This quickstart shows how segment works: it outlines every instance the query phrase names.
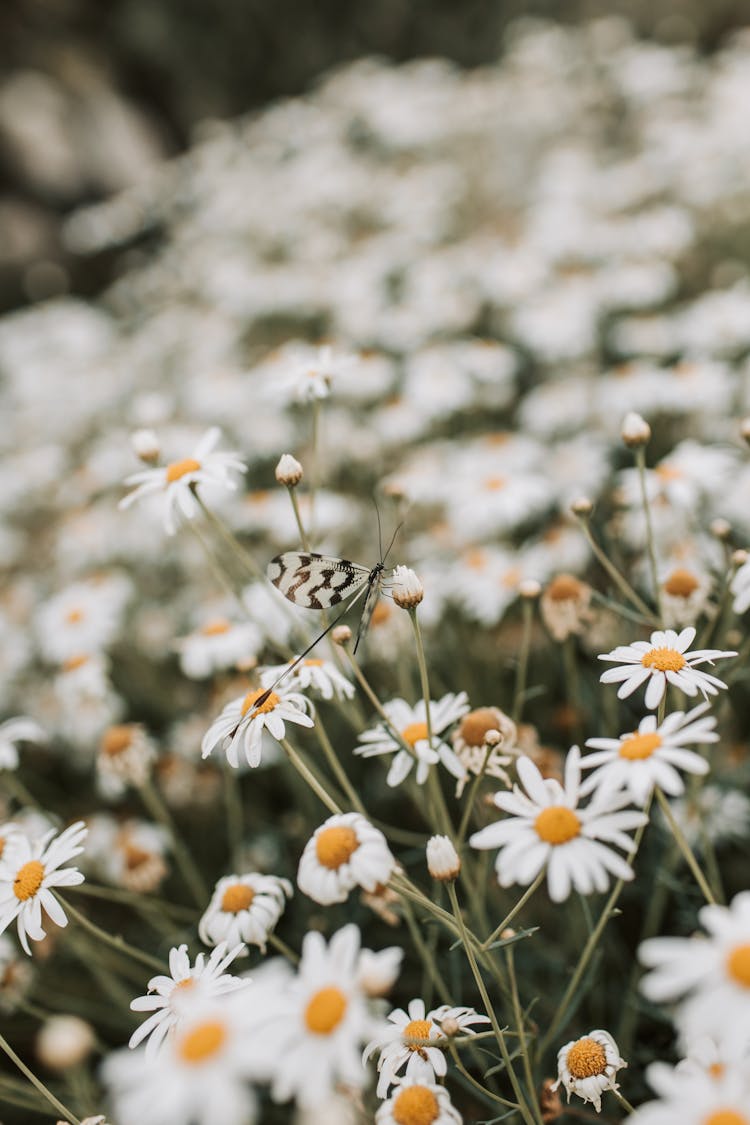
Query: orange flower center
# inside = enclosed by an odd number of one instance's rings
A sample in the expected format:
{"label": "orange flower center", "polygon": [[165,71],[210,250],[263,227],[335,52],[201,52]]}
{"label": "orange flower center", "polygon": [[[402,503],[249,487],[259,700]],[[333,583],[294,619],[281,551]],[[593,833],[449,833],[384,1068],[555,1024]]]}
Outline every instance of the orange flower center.
{"label": "orange flower center", "polygon": [[500,476],[492,476],[485,479],[483,483],[485,490],[492,491],[499,491],[505,488],[507,483],[507,478]]}
{"label": "orange flower center", "polygon": [[304,660],[304,666],[309,667],[322,667],[324,664],[324,660],[315,658],[314,658]]}
{"label": "orange flower center", "polygon": [[397,1125],[432,1125],[440,1115],[440,1109],[437,1099],[431,1090],[427,1087],[419,1085],[415,1085],[404,1088],[395,1098],[392,1109],[393,1118]]}
{"label": "orange flower center", "polygon": [[581,595],[583,589],[583,585],[574,575],[562,574],[554,578],[549,584],[546,591],[547,597],[554,601],[568,601],[578,599]]}
{"label": "orange flower center", "polygon": [[629,760],[643,760],[649,758],[662,744],[662,739],[656,732],[641,734],[633,734],[621,742],[618,755]]}
{"label": "orange flower center", "polygon": [[426,722],[414,722],[401,731],[401,738],[413,749],[418,741],[426,740],[428,736],[427,726]]}
{"label": "orange flower center", "polygon": [[132,742],[133,734],[133,728],[128,725],[113,725],[106,730],[102,738],[101,747],[101,752],[106,755],[114,757],[120,754],[129,748]]}
{"label": "orange flower center", "polygon": [[727,959],[726,965],[728,973],[734,982],[745,988],[750,988],[750,944],[746,943],[735,947],[730,953]]}
{"label": "orange flower center", "polygon": [[667,482],[681,479],[684,475],[682,470],[673,465],[665,464],[657,465],[654,471],[662,481]]}
{"label": "orange flower center", "polygon": [[[280,703],[280,697],[274,692],[269,692],[265,689],[258,689],[248,693],[244,698],[241,709],[241,714],[243,718],[252,708],[253,712],[252,719],[258,714],[270,713]],[[256,701],[263,699],[259,706],[255,707]]]}
{"label": "orange flower center", "polygon": [[68,624],[78,624],[84,619],[85,615],[82,609],[77,608],[73,608],[65,615],[65,619]]}
{"label": "orange flower center", "polygon": [[606,1051],[602,1045],[590,1037],[584,1037],[573,1044],[567,1055],[567,1066],[573,1078],[580,1080],[604,1073],[606,1068]]}
{"label": "orange flower center", "polygon": [[355,832],[350,826],[342,825],[334,825],[322,830],[316,837],[316,855],[321,865],[331,870],[336,870],[346,863],[359,846],[359,840]]}
{"label": "orange flower center", "polygon": [[681,653],[674,649],[663,647],[661,648],[654,648],[645,653],[641,659],[642,665],[648,668],[653,668],[662,672],[671,671],[676,672],[681,670],[686,664],[685,658]]}
{"label": "orange flower center", "polygon": [[79,655],[71,657],[64,661],[62,668],[64,672],[69,672],[74,671],[88,663],[89,659],[88,655]]}
{"label": "orange flower center", "polygon": [[534,826],[539,836],[544,842],[554,845],[564,844],[575,838],[580,834],[581,822],[572,810],[564,806],[551,806],[542,810],[535,819]]}
{"label": "orange flower center", "polygon": [[222,911],[236,914],[247,909],[252,903],[255,896],[255,892],[250,886],[240,883],[229,885],[223,892],[221,903],[221,907]]}
{"label": "orange flower center", "polygon": [[231,627],[230,622],[224,618],[217,618],[206,623],[200,630],[201,634],[205,636],[214,636],[227,633]]}
{"label": "orange flower center", "polygon": [[500,720],[495,708],[478,708],[465,715],[461,721],[459,729],[459,733],[464,742],[475,747],[483,745],[488,730],[498,729]]}
{"label": "orange flower center", "polygon": [[371,618],[371,625],[376,626],[382,624],[391,617],[391,610],[387,603],[381,599],[376,605]]}
{"label": "orange flower center", "polygon": [[413,1045],[408,1041],[413,1040],[418,1041],[428,1039],[430,1036],[431,1024],[429,1020],[421,1019],[416,1019],[409,1022],[404,1029],[403,1036],[407,1046],[412,1050],[420,1050],[419,1044]]}
{"label": "orange flower center", "polygon": [[473,570],[480,571],[486,568],[487,564],[487,553],[480,548],[473,548],[464,555],[464,560],[467,566]]}
{"label": "orange flower center", "polygon": [[191,1064],[202,1063],[216,1054],[222,1047],[227,1037],[227,1031],[225,1025],[218,1021],[207,1021],[200,1024],[187,1033],[182,1039],[179,1045],[178,1052],[183,1061]]}
{"label": "orange flower center", "polygon": [[201,463],[194,459],[188,458],[180,461],[170,463],[166,468],[166,479],[168,484],[174,483],[189,473],[198,471],[201,467]]}
{"label": "orange flower center", "polygon": [[19,901],[26,901],[38,892],[42,884],[45,874],[44,865],[38,860],[31,860],[25,864],[17,871],[13,885],[14,894]]}
{"label": "orange flower center", "polygon": [[336,987],[327,987],[315,993],[306,1006],[304,1017],[306,1026],[312,1033],[320,1035],[328,1035],[338,1026],[344,1017],[348,1004],[347,998],[341,990]]}
{"label": "orange flower center", "polygon": [[711,1113],[703,1120],[702,1125],[750,1125],[750,1119],[745,1115],[733,1109],[718,1109]]}
{"label": "orange flower center", "polygon": [[501,578],[501,585],[507,589],[515,589],[521,580],[522,574],[520,567],[515,566],[504,572]]}
{"label": "orange flower center", "polygon": [[715,1062],[706,1069],[710,1077],[718,1081],[720,1079],[724,1076],[726,1069],[725,1063]]}
{"label": "orange flower center", "polygon": [[125,843],[124,850],[125,865],[128,871],[133,871],[149,862],[152,858],[152,853],[134,845]]}
{"label": "orange flower center", "polygon": [[664,584],[664,590],[668,595],[687,599],[695,590],[699,588],[699,582],[695,576],[688,570],[684,568],[676,568],[667,578]]}

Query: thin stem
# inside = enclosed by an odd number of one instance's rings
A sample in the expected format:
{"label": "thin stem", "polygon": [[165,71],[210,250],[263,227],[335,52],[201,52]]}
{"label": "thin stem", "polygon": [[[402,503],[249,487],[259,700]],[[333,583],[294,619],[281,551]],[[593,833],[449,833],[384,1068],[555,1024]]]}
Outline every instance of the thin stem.
{"label": "thin stem", "polygon": [[298,753],[286,739],[281,739],[280,743],[292,765],[302,778],[331,813],[340,815],[343,811],[314,775]]}
{"label": "thin stem", "polygon": [[199,908],[204,909],[210,896],[203,877],[196,864],[188,847],[184,842],[166,805],[149,779],[139,790],[145,805],[153,817],[166,829],[170,836],[174,856],[183,878]]}
{"label": "thin stem", "polygon": [[580,680],[576,658],[574,634],[570,634],[562,643],[563,666],[566,682],[567,694],[571,701],[575,718],[573,724],[574,741],[579,745],[583,740],[582,713],[582,705],[580,687]]}
{"label": "thin stem", "polygon": [[716,899],[696,859],[684,834],[675,817],[667,799],[661,789],[657,787],[655,791],[657,799],[674,838],[699,887],[707,902],[716,906]]}
{"label": "thin stem", "polygon": [[612,1092],[618,1101],[629,1114],[635,1114],[635,1109],[623,1095],[617,1089],[612,1089]]}
{"label": "thin stem", "polygon": [[425,709],[425,720],[427,731],[428,746],[432,749],[433,740],[430,701],[429,680],[422,638],[416,608],[409,610],[409,615],[413,628],[416,646],[421,688]]}
{"label": "thin stem", "polygon": [[164,962],[153,956],[132,946],[120,937],[112,935],[95,924],[75,908],[57,892],[53,892],[65,910],[77,923],[100,941],[122,953],[127,955],[152,969],[156,969],[160,973],[165,973],[169,969]]}
{"label": "thin stem", "polygon": [[55,1096],[26,1065],[12,1049],[3,1036],[0,1034],[0,1047],[10,1059],[33,1085],[44,1097],[66,1120],[74,1125],[81,1125],[80,1120],[61,1102]]}
{"label": "thin stem", "polygon": [[297,965],[301,958],[281,939],[275,933],[270,933],[267,938],[268,944],[293,964]]}
{"label": "thin stem", "polygon": [[3,770],[0,776],[2,780],[3,787],[21,804],[33,808],[40,808],[39,803],[20,780],[15,773],[9,770]]}
{"label": "thin stem", "polygon": [[88,896],[116,902],[121,902],[136,907],[143,906],[151,910],[157,910],[163,913],[171,914],[177,919],[194,924],[196,919],[196,913],[195,909],[163,901],[153,896],[144,895],[118,888],[103,887],[87,882],[67,888],[67,892],[81,893]]}
{"label": "thin stem", "polygon": [[254,578],[264,578],[264,572],[254,558],[239,542],[235,535],[215,513],[205,504],[197,490],[193,488],[193,493],[204,515],[245,571]]}
{"label": "thin stem", "polygon": [[527,1046],[524,1025],[519,996],[514,961],[514,951],[512,946],[508,946],[505,951],[508,976],[510,985],[512,1004],[519,1039],[519,1043],[527,1089],[530,1098],[536,1101],[536,1090],[531,1067],[531,1062]]}
{"label": "thin stem", "polygon": [[622,593],[649,621],[653,621],[653,612],[650,608],[631,586],[616,566],[611,561],[595,539],[592,532],[587,517],[579,516],[579,522],[586,538],[596,558],[615,583]]}
{"label": "thin stem", "polygon": [[229,853],[230,865],[236,862],[243,840],[243,805],[240,787],[240,776],[227,762],[223,765],[224,783],[224,792],[227,820],[227,841]]}
{"label": "thin stem", "polygon": [[645,445],[636,447],[636,461],[638,472],[641,496],[646,525],[647,549],[652,585],[660,622],[663,622],[663,608],[656,561],[655,545],[650,506],[647,491],[645,452]]}
{"label": "thin stem", "polygon": [[528,668],[534,612],[534,599],[526,597],[522,599],[522,633],[517,666],[514,693],[514,698],[511,716],[514,723],[519,724],[522,715]]}
{"label": "thin stem", "polygon": [[319,449],[320,415],[320,400],[316,398],[313,402],[312,415],[311,449],[310,458],[310,529],[311,537],[314,538],[315,532],[315,503],[319,482]]}
{"label": "thin stem", "polygon": [[364,806],[341,764],[319,716],[315,724],[315,732],[325,756],[340,786],[354,809],[363,815],[367,815]]}
{"label": "thin stem", "polygon": [[310,551],[310,544],[302,521],[296,494],[296,486],[286,486],[292,506],[297,526],[299,532],[301,545],[306,552]]}
{"label": "thin stem", "polygon": [[511,1109],[520,1110],[520,1106],[494,1093],[473,1077],[465,1067],[461,1060],[454,1041],[449,1044],[449,1050],[457,1069],[463,1076],[480,1094],[484,1098],[500,1104]]}
{"label": "thin stem", "polygon": [[476,774],[471,783],[459,826],[457,834],[456,846],[459,851],[463,845],[466,835],[478,788],[484,776],[492,750],[492,746],[487,746],[485,750],[485,754],[480,771]]}
{"label": "thin stem", "polygon": [[485,951],[497,940],[516,915],[526,904],[541,885],[545,876],[544,868],[537,876],[535,880],[531,883],[522,896],[503,920],[482,944],[480,948]]}
{"label": "thin stem", "polygon": [[[517,1103],[520,1113],[528,1125],[535,1125],[535,1116],[526,1102],[519,1082],[514,1070],[503,1032],[499,1024],[482,976],[478,966],[472,945],[468,935],[458,901],[454,884],[449,881],[447,888],[453,911],[461,936],[462,943],[486,1012],[489,1017]],[[541,1120],[537,1113],[536,1118],[537,1123]]]}

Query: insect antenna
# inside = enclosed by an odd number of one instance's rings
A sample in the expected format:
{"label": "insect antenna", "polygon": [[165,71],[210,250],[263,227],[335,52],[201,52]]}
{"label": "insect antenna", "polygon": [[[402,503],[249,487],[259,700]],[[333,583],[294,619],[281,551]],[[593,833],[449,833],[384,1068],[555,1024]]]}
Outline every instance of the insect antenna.
{"label": "insect antenna", "polygon": [[403,526],[404,521],[401,521],[397,526],[394,532],[387,548],[384,557],[381,550],[381,559],[384,564],[387,560],[388,556],[395,542],[397,536]]}
{"label": "insect antenna", "polygon": [[376,510],[378,529],[379,553],[379,559],[383,562],[382,535],[381,519],[378,505],[374,495],[371,497]]}

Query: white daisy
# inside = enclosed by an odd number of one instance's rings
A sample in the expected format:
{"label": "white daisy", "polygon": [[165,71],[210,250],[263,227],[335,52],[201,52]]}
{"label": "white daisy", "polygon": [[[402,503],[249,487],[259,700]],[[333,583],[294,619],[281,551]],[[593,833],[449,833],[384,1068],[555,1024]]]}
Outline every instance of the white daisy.
{"label": "white daisy", "polygon": [[256,1097],[247,1082],[255,1077],[253,1050],[255,1023],[253,1008],[242,989],[237,994],[214,997],[213,1001],[197,1007],[166,1040],[158,1053],[149,1055],[146,1049],[117,1051],[105,1060],[101,1073],[112,1100],[114,1118],[121,1125],[252,1125],[256,1118]]}
{"label": "white daisy", "polygon": [[89,830],[79,820],[57,836],[53,828],[33,844],[23,833],[17,832],[8,837],[0,862],[0,934],[15,920],[21,945],[26,953],[31,955],[27,937],[37,941],[45,937],[45,931],[42,925],[42,909],[57,926],[67,926],[67,919],[62,907],[54,895],[52,888],[78,885],[84,881],[84,876],[75,868],[59,869],[61,865],[83,852],[83,842]]}
{"label": "white daisy", "polygon": [[339,1083],[356,1088],[363,1087],[368,1077],[361,1058],[361,1045],[380,1029],[381,1022],[372,1014],[359,980],[360,931],[351,923],[335,933],[327,945],[321,933],[308,932],[303,940],[301,961],[295,976],[282,979],[277,972],[267,983],[257,981],[254,1003],[258,1034],[253,1044],[255,1062],[270,1082],[272,1097],[281,1102],[294,1098],[301,1107],[315,1106],[329,1097]]}
{"label": "white daisy", "polygon": [[[384,709],[393,730],[398,733],[401,741],[382,723],[358,736],[360,744],[353,752],[366,758],[386,754],[396,754],[387,776],[388,785],[395,788],[408,776],[416,761],[416,781],[421,785],[426,781],[431,766],[441,762],[454,777],[463,778],[465,769],[453,750],[443,741],[434,737],[445,731],[469,710],[466,692],[446,694],[439,702],[431,701],[430,706],[433,745],[429,746],[424,699],[412,707],[401,699],[395,699],[385,704]],[[403,742],[410,747],[411,753],[403,747]]]}
{"label": "white daisy", "polygon": [[223,616],[215,616],[206,620],[197,631],[176,641],[174,645],[179,655],[181,669],[185,675],[192,679],[204,679],[221,670],[235,668],[251,667],[263,647],[263,635],[260,629],[251,621],[235,622]]}
{"label": "white daisy", "polygon": [[701,755],[684,748],[687,743],[710,743],[718,741],[715,717],[705,714],[710,705],[706,701],[689,712],[672,712],[658,727],[656,716],[648,715],[641,720],[637,731],[621,735],[619,739],[595,738],[587,740],[586,745],[600,752],[582,757],[581,768],[594,770],[582,787],[583,794],[598,789],[612,791],[627,787],[635,804],[643,806],[655,786],[672,796],[684,793],[684,785],[678,769],[696,775],[705,775],[709,769],[708,762]]}
{"label": "white daisy", "polygon": [[708,933],[708,937],[690,938],[658,937],[643,942],[639,948],[639,959],[650,970],[641,981],[641,991],[654,1003],[679,1003],[676,1020],[682,1034],[690,1038],[703,1034],[720,1038],[728,1026],[736,1036],[746,1038],[750,1033],[750,892],[746,891],[735,896],[730,906],[706,905],[698,913],[701,924]]}
{"label": "white daisy", "polygon": [[[287,682],[290,689],[297,689],[303,692],[312,690],[325,700],[332,700],[335,696],[340,700],[354,698],[355,688],[351,681],[341,673],[333,662],[321,659],[309,658],[299,662],[288,677]],[[266,667],[260,670],[260,683],[267,689],[285,673],[296,658],[293,657],[288,664]]]}
{"label": "white daisy", "polygon": [[616,1078],[617,1071],[628,1065],[620,1056],[618,1047],[611,1035],[603,1030],[593,1030],[585,1036],[564,1045],[558,1052],[558,1079],[550,1088],[555,1091],[561,1084],[565,1087],[569,1102],[571,1093],[575,1094],[586,1103],[592,1102],[598,1114],[601,1110],[601,1095],[608,1090],[616,1091],[619,1087]]}
{"label": "white daisy", "polygon": [[250,987],[250,980],[229,975],[225,970],[237,956],[246,951],[242,943],[229,949],[225,941],[217,945],[206,961],[206,955],[200,952],[191,966],[186,944],[171,948],[169,955],[170,977],[164,974],[153,977],[148,983],[148,993],[133,1000],[130,1006],[132,1011],[153,1013],[132,1034],[128,1046],[133,1049],[147,1038],[146,1054],[149,1058],[156,1053],[170,1031],[194,1016],[197,1005],[220,995]]}
{"label": "white daisy", "polygon": [[43,742],[47,741],[47,735],[40,725],[30,718],[19,716],[8,720],[0,724],[0,770],[5,769],[13,770],[17,768],[19,760],[17,743],[24,742]]}
{"label": "white daisy", "polygon": [[446,1036],[453,1037],[459,1034],[466,1035],[475,1035],[474,1024],[487,1024],[491,1022],[488,1017],[477,1013],[474,1008],[467,1006],[452,1006],[444,1004],[429,1013],[429,1017],[440,1026],[441,1030]]}
{"label": "white daisy", "polygon": [[201,510],[193,490],[198,486],[220,486],[233,491],[238,486],[231,478],[231,472],[245,473],[247,467],[234,452],[215,452],[214,448],[221,437],[221,431],[214,426],[206,432],[190,456],[161,467],[142,470],[126,478],[125,484],[135,486],[133,490],[120,501],[119,507],[124,509],[143,497],[160,492],[164,492],[164,515],[166,531],[171,535],[176,531],[176,518],[179,513],[188,521]]}
{"label": "white daisy", "polygon": [[734,612],[738,614],[743,614],[750,606],[750,559],[740,566],[733,577],[730,589],[734,596],[733,607]]}
{"label": "white daisy", "polygon": [[415,1078],[405,1080],[397,1086],[390,1098],[380,1106],[375,1115],[375,1125],[461,1125],[463,1118],[452,1104],[447,1090],[442,1086]]}
{"label": "white daisy", "polygon": [[306,845],[300,860],[296,881],[300,889],[313,900],[324,905],[345,901],[352,889],[357,885],[370,893],[387,884],[396,866],[396,862],[388,847],[385,836],[358,812],[330,816],[315,832]]}
{"label": "white daisy", "polygon": [[649,1065],[646,1072],[649,1083],[658,1096],[658,1100],[650,1101],[641,1106],[628,1119],[629,1125],[731,1125],[750,1125],[750,1081],[747,1064],[722,1064],[721,1074],[714,1075],[709,1072],[687,1074],[681,1064],[674,1068],[660,1062]]}
{"label": "white daisy", "polygon": [[313,720],[306,712],[312,705],[302,694],[294,692],[278,692],[260,688],[251,691],[227,704],[204,736],[201,747],[203,758],[207,758],[218,745],[225,754],[230,765],[237,769],[241,750],[249,767],[257,767],[261,761],[263,731],[267,730],[272,737],[278,741],[285,737],[285,723],[290,722],[306,727],[313,727]]}
{"label": "white daisy", "polygon": [[58,663],[98,653],[112,644],[119,632],[126,604],[130,594],[130,583],[119,576],[103,581],[90,580],[77,582],[67,587],[44,602],[34,616],[34,628],[39,648],[45,660]]}
{"label": "white daisy", "polygon": [[403,1070],[403,1077],[431,1083],[445,1076],[447,1069],[445,1053],[442,1048],[421,1043],[426,1040],[441,1040],[445,1047],[447,1041],[438,1024],[432,1019],[432,1013],[427,1014],[423,999],[417,998],[411,1000],[406,1011],[400,1008],[392,1010],[387,1017],[389,1022],[380,1035],[369,1042],[363,1051],[363,1060],[367,1061],[375,1051],[379,1051],[377,1097],[384,1098],[390,1087],[398,1082],[398,1072]]}
{"label": "white daisy", "polygon": [[382,950],[374,951],[367,949],[361,949],[358,963],[357,974],[359,983],[368,997],[383,997],[390,991],[399,975],[404,954],[403,948],[392,946]]}
{"label": "white daisy", "polygon": [[655,709],[662,699],[668,682],[692,697],[700,691],[704,697],[718,694],[718,689],[727,687],[723,681],[697,668],[698,664],[735,656],[737,652],[708,649],[688,651],[696,635],[696,629],[691,625],[678,633],[672,630],[658,630],[652,633],[650,641],[637,641],[627,646],[619,646],[607,654],[599,655],[599,659],[615,663],[620,666],[605,671],[599,679],[604,683],[622,682],[617,694],[619,698],[627,698],[648,679],[645,700],[647,708]]}
{"label": "white daisy", "polygon": [[630,865],[607,844],[629,852],[633,841],[627,833],[646,822],[644,814],[632,810],[622,811],[629,799],[627,794],[598,793],[584,810],[578,807],[580,796],[580,756],[578,748],[573,746],[566,757],[564,787],[555,779],[545,779],[529,757],[518,758],[517,771],[525,793],[516,785],[511,793],[496,792],[493,803],[511,815],[473,834],[469,843],[476,848],[500,848],[496,861],[497,878],[502,887],[530,884],[546,866],[549,897],[555,902],[566,900],[572,888],[584,895],[607,890],[610,873],[619,879],[631,880],[633,873]]}
{"label": "white daisy", "polygon": [[198,931],[201,939],[206,945],[213,945],[219,942],[227,942],[231,945],[241,942],[258,946],[264,953],[268,937],[273,931],[286,905],[286,899],[292,896],[292,884],[286,879],[258,873],[224,876],[216,885],[208,907],[201,918]]}

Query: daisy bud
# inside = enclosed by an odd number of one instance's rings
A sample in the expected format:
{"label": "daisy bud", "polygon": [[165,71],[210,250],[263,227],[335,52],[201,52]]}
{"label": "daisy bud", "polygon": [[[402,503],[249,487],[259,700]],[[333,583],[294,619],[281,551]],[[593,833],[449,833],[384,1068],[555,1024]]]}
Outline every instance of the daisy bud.
{"label": "daisy bud", "polygon": [[334,628],[331,634],[332,642],[340,646],[343,646],[349,643],[352,637],[352,631],[347,625],[341,625]]}
{"label": "daisy bud", "polygon": [[622,424],[621,435],[623,442],[630,448],[634,448],[645,446],[649,441],[651,437],[651,429],[649,425],[642,416],[634,412],[630,412],[626,416]]}
{"label": "daisy bud", "polygon": [[409,610],[414,609],[422,601],[424,594],[424,588],[417,574],[410,568],[399,565],[394,569],[394,581],[391,592],[395,604],[402,608]]}
{"label": "daisy bud", "polygon": [[748,560],[749,556],[747,550],[743,549],[737,549],[732,553],[731,560],[733,566],[738,569],[744,565]]}
{"label": "daisy bud", "polygon": [[36,1038],[36,1054],[42,1064],[52,1070],[63,1071],[80,1064],[86,1059],[95,1046],[95,1036],[91,1025],[76,1016],[55,1016],[44,1023]]}
{"label": "daisy bud", "polygon": [[442,1031],[447,1037],[452,1038],[459,1034],[461,1030],[461,1027],[458,1021],[453,1017],[448,1017],[442,1021],[440,1026]]}
{"label": "daisy bud", "polygon": [[290,454],[285,454],[281,456],[275,470],[275,476],[278,483],[290,488],[296,487],[302,479],[303,475],[303,469],[301,464]]}
{"label": "daisy bud", "polygon": [[427,863],[429,874],[435,879],[442,882],[454,881],[458,876],[461,869],[461,861],[451,840],[446,836],[434,835],[428,842],[426,848]]}
{"label": "daisy bud", "polygon": [[484,738],[484,746],[495,747],[504,741],[503,736],[499,730],[492,728],[486,731]]}
{"label": "daisy bud", "polygon": [[541,584],[536,579],[526,579],[521,582],[518,587],[520,596],[525,599],[532,600],[536,599],[540,595],[542,588]]}
{"label": "daisy bud", "polygon": [[740,435],[745,442],[750,445],[750,416],[747,416],[741,420],[740,427]]}
{"label": "daisy bud", "polygon": [[726,519],[719,517],[711,521],[710,528],[711,534],[721,541],[727,540],[731,535],[732,530],[731,525]]}
{"label": "daisy bud", "polygon": [[156,464],[160,456],[160,445],[159,440],[155,432],[149,429],[140,429],[131,434],[131,445],[138,458],[142,461],[148,464]]}
{"label": "daisy bud", "polygon": [[580,496],[571,503],[570,508],[573,514],[580,518],[586,518],[593,512],[593,503],[588,497]]}
{"label": "daisy bud", "polygon": [[508,941],[512,939],[516,936],[516,932],[514,928],[510,927],[505,927],[501,932],[499,936],[501,940]]}

